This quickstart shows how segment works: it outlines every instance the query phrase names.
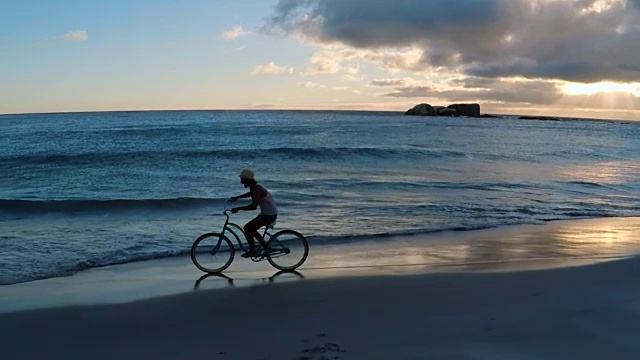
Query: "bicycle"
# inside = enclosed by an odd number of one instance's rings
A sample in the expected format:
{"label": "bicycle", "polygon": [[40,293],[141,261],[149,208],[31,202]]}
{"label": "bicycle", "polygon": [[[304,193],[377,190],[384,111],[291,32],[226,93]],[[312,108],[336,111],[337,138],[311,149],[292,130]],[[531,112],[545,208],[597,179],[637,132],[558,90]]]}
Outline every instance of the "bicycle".
{"label": "bicycle", "polygon": [[[220,273],[229,267],[234,259],[236,249],[232,242],[226,234],[231,234],[243,251],[248,251],[239,237],[238,233],[246,239],[244,231],[239,225],[230,222],[228,204],[226,200],[223,213],[226,219],[221,233],[213,232],[203,234],[194,241],[191,248],[191,259],[195,266],[202,271],[208,273]],[[277,269],[285,271],[291,271],[302,265],[308,257],[309,247],[306,238],[296,231],[287,229],[271,234],[268,230],[274,230],[275,222],[266,225],[259,244],[258,255],[250,259],[255,262],[266,260]]]}

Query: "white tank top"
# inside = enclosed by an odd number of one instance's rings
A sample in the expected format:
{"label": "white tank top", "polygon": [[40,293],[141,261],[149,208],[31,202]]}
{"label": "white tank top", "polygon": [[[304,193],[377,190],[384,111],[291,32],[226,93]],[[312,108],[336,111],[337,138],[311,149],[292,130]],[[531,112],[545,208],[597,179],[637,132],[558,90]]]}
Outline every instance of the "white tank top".
{"label": "white tank top", "polygon": [[266,215],[271,215],[269,216],[277,215],[278,211],[274,200],[271,194],[266,189],[264,190],[268,193],[267,194],[264,198],[259,198],[258,203],[259,208],[260,206],[261,214]]}

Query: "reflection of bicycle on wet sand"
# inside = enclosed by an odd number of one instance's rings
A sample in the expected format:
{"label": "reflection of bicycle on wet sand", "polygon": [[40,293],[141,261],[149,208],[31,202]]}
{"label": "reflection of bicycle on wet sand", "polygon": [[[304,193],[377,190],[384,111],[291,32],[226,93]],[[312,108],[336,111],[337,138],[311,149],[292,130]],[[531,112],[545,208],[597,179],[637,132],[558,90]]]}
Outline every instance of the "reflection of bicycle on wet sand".
{"label": "reflection of bicycle on wet sand", "polygon": [[[286,280],[290,280],[294,279],[299,280],[306,278],[302,274],[294,270],[280,270],[270,277],[251,280],[252,281],[266,281],[269,283],[273,283],[280,277]],[[228,286],[233,287],[235,286],[235,279],[221,273],[207,273],[198,278],[195,282],[193,290],[198,290],[202,282],[207,279],[210,278],[221,280],[226,280]],[[246,279],[239,279],[242,281],[246,281]]]}
{"label": "reflection of bicycle on wet sand", "polygon": [[[191,259],[197,268],[208,273],[220,273],[229,267],[234,260],[235,248],[231,239],[235,239],[241,250],[248,251],[241,239],[245,239],[244,231],[239,225],[229,222],[229,210],[226,202],[223,214],[227,217],[221,233],[211,232],[202,235],[195,240],[191,249]],[[266,259],[271,265],[280,270],[294,270],[303,264],[307,258],[309,250],[308,243],[304,236],[294,230],[282,230],[270,235],[269,231],[274,229],[275,222],[266,226],[262,235],[262,240],[257,244],[258,255],[250,259],[256,263]]]}

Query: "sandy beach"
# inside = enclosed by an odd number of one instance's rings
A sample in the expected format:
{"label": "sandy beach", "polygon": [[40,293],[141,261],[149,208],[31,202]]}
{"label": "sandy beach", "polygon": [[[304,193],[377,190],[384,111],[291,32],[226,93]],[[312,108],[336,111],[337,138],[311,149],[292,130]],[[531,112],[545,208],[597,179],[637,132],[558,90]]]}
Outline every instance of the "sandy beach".
{"label": "sandy beach", "polygon": [[[3,335],[3,357],[10,359],[80,358],[105,359],[185,359],[568,359],[629,359],[640,353],[640,258],[602,253],[597,256],[531,257],[527,259],[420,264],[375,262],[371,256],[368,266],[321,268],[314,263],[295,274],[277,274],[266,268],[238,268],[224,277],[204,277],[182,258],[107,267],[81,272],[73,276],[0,287],[0,330]],[[459,238],[469,236],[479,243],[483,237],[512,236],[542,240],[569,236],[567,228],[575,229],[570,235],[606,239],[610,247],[618,241],[612,234],[625,234],[627,243],[640,242],[638,232],[625,232],[620,219],[599,219],[556,223],[546,226],[497,229],[466,234]],[[626,218],[627,229],[636,229],[640,221]]]}
{"label": "sandy beach", "polygon": [[377,360],[431,359],[488,360],[640,360],[640,51],[640,0],[434,1],[421,0],[101,1],[3,1],[0,32],[0,360]]}

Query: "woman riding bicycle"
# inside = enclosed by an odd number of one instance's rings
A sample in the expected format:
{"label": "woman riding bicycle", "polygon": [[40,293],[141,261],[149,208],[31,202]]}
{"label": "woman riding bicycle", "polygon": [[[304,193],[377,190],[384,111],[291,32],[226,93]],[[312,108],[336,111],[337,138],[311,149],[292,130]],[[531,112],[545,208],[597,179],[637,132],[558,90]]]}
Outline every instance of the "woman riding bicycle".
{"label": "woman riding bicycle", "polygon": [[234,202],[241,198],[246,198],[251,197],[252,201],[250,205],[231,209],[232,213],[236,213],[239,211],[256,210],[259,206],[261,211],[258,216],[250,221],[244,226],[244,230],[249,246],[249,251],[240,256],[247,258],[258,256],[255,246],[254,239],[262,242],[261,236],[258,231],[260,227],[268,225],[276,221],[277,215],[277,208],[274,199],[267,189],[266,189],[255,180],[254,172],[249,169],[243,169],[240,174],[240,181],[245,188],[249,188],[249,192],[238,196],[233,197],[229,200]]}

